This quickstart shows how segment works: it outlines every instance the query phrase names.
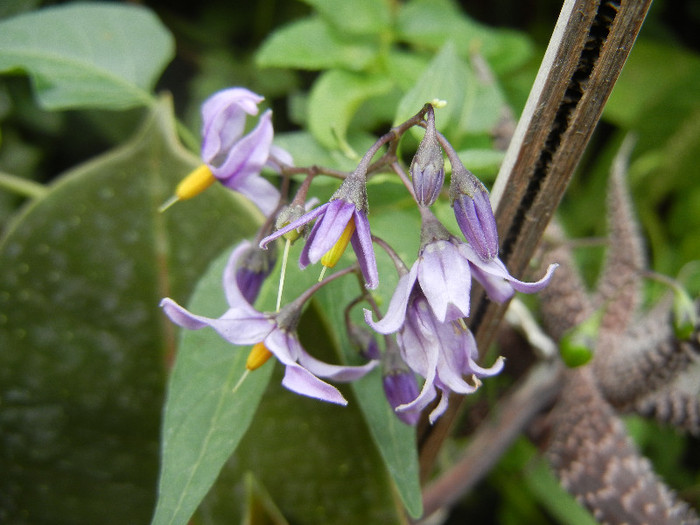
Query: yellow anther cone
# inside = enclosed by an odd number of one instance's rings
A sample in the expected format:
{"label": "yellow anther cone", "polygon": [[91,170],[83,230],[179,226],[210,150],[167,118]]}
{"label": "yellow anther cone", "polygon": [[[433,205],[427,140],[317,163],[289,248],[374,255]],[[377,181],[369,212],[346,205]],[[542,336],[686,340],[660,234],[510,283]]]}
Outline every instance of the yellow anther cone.
{"label": "yellow anther cone", "polygon": [[327,268],[333,268],[337,263],[347,247],[355,230],[355,225],[354,218],[351,218],[347,224],[343,232],[332,248],[328,250],[321,260],[322,265]]}
{"label": "yellow anther cone", "polygon": [[251,371],[255,370],[265,364],[269,358],[273,355],[266,347],[263,342],[259,342],[253,346],[248,356],[246,364],[246,368]]}
{"label": "yellow anther cone", "polygon": [[210,169],[206,164],[202,164],[185,177],[177,186],[175,191],[175,195],[168,200],[159,208],[161,212],[180,200],[186,200],[196,196],[205,190],[217,180]]}

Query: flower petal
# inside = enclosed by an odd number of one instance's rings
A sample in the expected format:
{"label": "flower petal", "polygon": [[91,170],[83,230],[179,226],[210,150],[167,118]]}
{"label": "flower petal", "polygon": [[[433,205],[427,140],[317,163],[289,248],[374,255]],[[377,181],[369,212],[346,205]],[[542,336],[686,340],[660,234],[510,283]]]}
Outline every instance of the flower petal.
{"label": "flower petal", "polygon": [[238,345],[254,344],[263,340],[275,327],[274,321],[257,312],[253,315],[246,311],[239,309],[230,309],[220,318],[210,318],[193,314],[169,298],[161,300],[161,306],[168,317],[175,323],[185,328],[192,329],[199,329],[209,326],[218,332],[224,339],[233,344]]}
{"label": "flower petal", "polygon": [[239,180],[254,175],[259,175],[261,170],[268,158],[274,132],[271,120],[271,111],[267,110],[261,117],[256,128],[236,142],[229,150],[224,161],[219,165],[210,165],[213,174],[226,186],[236,191]]}
{"label": "flower petal", "polygon": [[430,413],[429,417],[429,421],[431,425],[441,416],[442,416],[448,407],[449,397],[449,393],[443,390],[441,393],[440,401],[434,410]]}
{"label": "flower petal", "polygon": [[218,157],[224,157],[226,153],[242,135],[245,127],[246,114],[255,115],[259,112],[257,106],[264,98],[244,88],[230,88],[218,92],[209,97],[204,103],[201,110],[203,123],[202,132],[203,137],[201,155],[206,164],[217,163]]}
{"label": "flower petal", "polygon": [[378,365],[378,360],[373,360],[363,365],[357,366],[332,365],[319,360],[307,353],[300,344],[298,351],[298,362],[316,376],[327,378],[335,381],[346,382],[353,381],[362,377]]}
{"label": "flower petal", "polygon": [[366,308],[364,311],[364,316],[366,323],[376,331],[383,334],[395,333],[405,323],[407,307],[411,293],[416,280],[417,270],[417,264],[414,264],[409,273],[403,275],[398,282],[385,316],[381,320],[374,322],[372,318],[372,312]]}
{"label": "flower petal", "polygon": [[294,164],[292,155],[288,152],[282,148],[273,144],[270,148],[269,157],[265,165],[266,166],[278,173],[280,173],[280,163],[289,166],[293,166]]}
{"label": "flower petal", "polygon": [[347,401],[336,388],[318,378],[311,372],[296,362],[301,347],[296,336],[283,330],[275,329],[265,339],[265,345],[286,368],[282,384],[287,388],[299,394],[342,405],[346,405]]}
{"label": "flower petal", "polygon": [[286,366],[285,374],[282,382],[283,386],[296,393],[324,401],[342,405],[348,405],[347,401],[337,389],[331,385],[321,380],[300,365],[294,363]]}
{"label": "flower petal", "polygon": [[357,258],[368,289],[375,289],[378,285],[378,273],[369,224],[366,214],[354,210],[354,220],[356,228],[351,238],[351,242]]}
{"label": "flower petal", "polygon": [[271,183],[260,175],[255,175],[240,179],[236,186],[236,190],[252,201],[262,212],[266,216],[271,215],[276,209],[280,199],[280,194],[277,188]]}
{"label": "flower petal", "polygon": [[325,212],[326,208],[330,205],[327,202],[303,215],[298,219],[277,230],[273,233],[260,241],[260,247],[264,249],[271,241],[276,239],[291,231],[301,227]]}
{"label": "flower petal", "polygon": [[471,274],[469,263],[449,241],[437,241],[427,245],[422,252],[419,259],[418,280],[424,293],[437,319],[442,322],[448,322],[469,315],[470,303]]}
{"label": "flower petal", "polygon": [[330,202],[323,217],[320,218],[314,228],[314,234],[309,236],[302,253],[306,253],[309,261],[312,263],[318,262],[333,246],[339,239],[355,210],[354,204],[345,201],[341,199],[337,199]]}

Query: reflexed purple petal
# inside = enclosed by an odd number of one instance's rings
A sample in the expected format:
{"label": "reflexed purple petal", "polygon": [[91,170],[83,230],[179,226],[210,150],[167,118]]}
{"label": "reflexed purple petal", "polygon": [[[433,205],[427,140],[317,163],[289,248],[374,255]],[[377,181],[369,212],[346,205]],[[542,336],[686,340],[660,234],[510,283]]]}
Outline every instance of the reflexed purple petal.
{"label": "reflexed purple petal", "polygon": [[377,366],[378,361],[370,361],[364,365],[358,366],[352,366],[332,365],[321,361],[308,354],[300,345],[299,349],[298,362],[315,375],[341,382],[346,382],[353,381],[362,377]]}
{"label": "reflexed purple petal", "polygon": [[488,377],[496,375],[501,372],[503,368],[505,363],[505,359],[500,355],[492,366],[487,368],[483,368],[475,363],[472,358],[469,358],[468,365],[471,372],[479,377]]}
{"label": "reflexed purple petal", "polygon": [[550,265],[544,277],[537,282],[524,282],[517,279],[510,274],[501,260],[497,258],[487,261],[482,260],[471,246],[462,244],[459,248],[461,253],[468,258],[472,266],[472,272],[477,281],[481,283],[492,300],[502,302],[510,298],[516,290],[525,293],[534,293],[540,291],[549,283],[557,264]]}
{"label": "reflexed purple petal", "polygon": [[286,366],[285,374],[282,382],[283,386],[296,393],[324,401],[342,405],[347,405],[347,401],[337,389],[329,384],[319,379],[310,372],[298,364],[294,363]]}
{"label": "reflexed purple petal", "polygon": [[299,228],[303,226],[325,212],[326,208],[330,205],[326,203],[308,212],[298,219],[279,229],[270,235],[262,239],[259,246],[264,249],[266,248],[267,244],[276,239],[291,231]]}
{"label": "reflexed purple petal", "polygon": [[461,255],[456,247],[448,241],[439,241],[428,244],[420,255],[419,263],[418,278],[421,288],[438,320],[442,322],[451,321],[469,315],[471,279],[470,267],[468,261]]}
{"label": "reflexed purple petal", "polygon": [[266,166],[278,173],[280,172],[279,163],[289,166],[293,166],[294,164],[292,155],[288,152],[282,148],[273,144],[270,149],[269,157],[265,165]]}
{"label": "reflexed purple petal", "polygon": [[372,311],[365,309],[364,312],[365,321],[376,331],[383,334],[393,333],[399,330],[404,323],[408,303],[417,275],[417,264],[414,264],[409,273],[403,275],[399,280],[391,300],[386,314],[380,321],[374,322],[372,318]]}
{"label": "reflexed purple petal", "polygon": [[285,375],[282,383],[286,388],[303,395],[334,403],[346,405],[348,403],[336,388],[321,380],[300,364],[296,362],[305,353],[295,334],[277,329],[270,333],[264,342],[266,346],[286,368]]}
{"label": "reflexed purple petal", "polygon": [[199,329],[208,326],[217,331],[224,339],[233,344],[240,345],[254,344],[263,340],[275,326],[274,321],[256,312],[255,316],[246,311],[238,309],[230,309],[220,318],[210,318],[193,314],[167,297],[161,301],[161,307],[171,320],[180,326],[190,329]]}
{"label": "reflexed purple petal", "polygon": [[525,282],[518,280],[511,276],[508,279],[515,290],[524,293],[537,293],[548,285],[554,272],[558,266],[557,262],[552,264],[550,264],[544,277],[537,281],[533,282]]}
{"label": "reflexed purple petal", "polygon": [[441,416],[442,416],[448,407],[449,397],[449,392],[442,391],[439,403],[434,410],[430,413],[429,417],[429,421],[431,425]]}
{"label": "reflexed purple petal", "polygon": [[355,209],[354,204],[338,199],[330,202],[324,215],[317,222],[312,233],[309,237],[302,252],[306,254],[310,263],[316,263],[333,247],[340,237],[348,223],[353,216]]}
{"label": "reflexed purple petal", "polygon": [[378,273],[368,219],[365,214],[355,210],[354,215],[355,225],[356,229],[351,238],[351,242],[357,258],[368,289],[375,289],[378,285]]}
{"label": "reflexed purple petal", "polygon": [[254,115],[258,113],[257,104],[261,102],[264,98],[244,88],[230,88],[216,93],[207,99],[202,106],[202,118],[203,122],[202,131],[203,142],[201,155],[205,163],[216,161],[218,157],[223,156],[242,135],[245,127],[246,114]]}
{"label": "reflexed purple petal", "polygon": [[222,184],[236,191],[239,180],[255,175],[259,175],[261,170],[268,158],[273,136],[273,129],[271,119],[271,111],[267,110],[261,117],[256,128],[236,142],[229,150],[224,161],[219,165],[210,165],[212,172]]}
{"label": "reflexed purple petal", "polygon": [[262,176],[254,175],[239,180],[236,185],[235,189],[253,202],[261,211],[266,217],[274,212],[280,200],[280,194],[277,188]]}
{"label": "reflexed purple petal", "polygon": [[196,330],[209,326],[209,318],[204,317],[193,314],[169,298],[164,298],[159,305],[163,308],[165,314],[176,324],[184,328]]}

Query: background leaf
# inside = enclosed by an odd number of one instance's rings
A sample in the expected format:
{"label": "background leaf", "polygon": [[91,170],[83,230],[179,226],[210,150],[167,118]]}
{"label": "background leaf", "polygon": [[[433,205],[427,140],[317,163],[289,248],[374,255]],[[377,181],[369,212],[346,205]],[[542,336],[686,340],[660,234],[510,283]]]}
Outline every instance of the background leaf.
{"label": "background leaf", "polygon": [[198,160],[177,145],[170,105],[165,101],[156,108],[136,137],[125,145],[62,176],[44,199],[33,201],[11,225],[0,242],[0,451],[0,521],[14,523],[145,523],[152,515],[157,477],[159,429],[165,373],[172,351],[174,329],[157,306],[165,294],[183,302],[210,260],[225,247],[255,230],[254,208],[221,187],[213,187],[196,199],[180,203],[162,215],[155,210]]}
{"label": "background leaf", "polygon": [[389,29],[391,21],[390,1],[386,0],[302,0],[311,5],[337,28],[354,35],[376,34]]}
{"label": "background leaf", "polygon": [[121,109],[151,103],[153,99],[151,93],[156,81],[174,53],[174,42],[169,32],[149,10],[133,5],[73,3],[24,14],[0,22],[0,72],[23,71],[30,75],[40,104],[49,109],[86,108]]}
{"label": "background leaf", "polygon": [[361,70],[374,58],[376,51],[375,47],[369,43],[341,37],[325,22],[319,17],[312,17],[295,21],[276,31],[265,41],[256,55],[257,64],[262,67],[284,67],[315,70],[337,67],[342,67],[352,70]]}
{"label": "background leaf", "polygon": [[448,42],[431,61],[413,87],[400,100],[394,125],[405,121],[418,111],[426,103],[438,98],[447,102],[446,106],[438,110],[436,116],[436,126],[439,130],[443,130],[449,125],[459,119],[460,111],[465,95],[465,88],[469,79],[469,72],[465,63],[457,54],[456,47],[452,42]]}
{"label": "background leaf", "polygon": [[311,92],[308,104],[309,110],[309,117],[308,126],[310,131],[321,144],[330,149],[339,149],[338,138],[342,143],[346,138],[348,129],[353,116],[362,102],[370,98],[382,95],[390,91],[392,87],[392,82],[388,77],[381,75],[363,75],[340,70],[330,70],[323,73],[316,81]]}

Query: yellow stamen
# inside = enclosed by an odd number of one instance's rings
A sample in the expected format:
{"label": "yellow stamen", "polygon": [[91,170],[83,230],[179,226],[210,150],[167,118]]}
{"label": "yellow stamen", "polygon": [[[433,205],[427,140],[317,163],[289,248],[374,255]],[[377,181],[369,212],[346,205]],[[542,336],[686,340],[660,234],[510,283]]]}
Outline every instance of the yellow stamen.
{"label": "yellow stamen", "polygon": [[248,356],[246,364],[246,368],[251,371],[255,370],[263,365],[273,355],[266,347],[263,342],[259,342],[253,346]]}
{"label": "yellow stamen", "polygon": [[158,210],[162,212],[180,200],[187,200],[201,193],[217,180],[207,165],[203,164],[194,170],[188,175],[177,185],[174,196],[167,200]]}
{"label": "yellow stamen", "polygon": [[322,257],[321,262],[324,267],[333,268],[337,263],[344,252],[355,230],[355,225],[354,218],[351,218],[348,222],[343,232],[333,247]]}

